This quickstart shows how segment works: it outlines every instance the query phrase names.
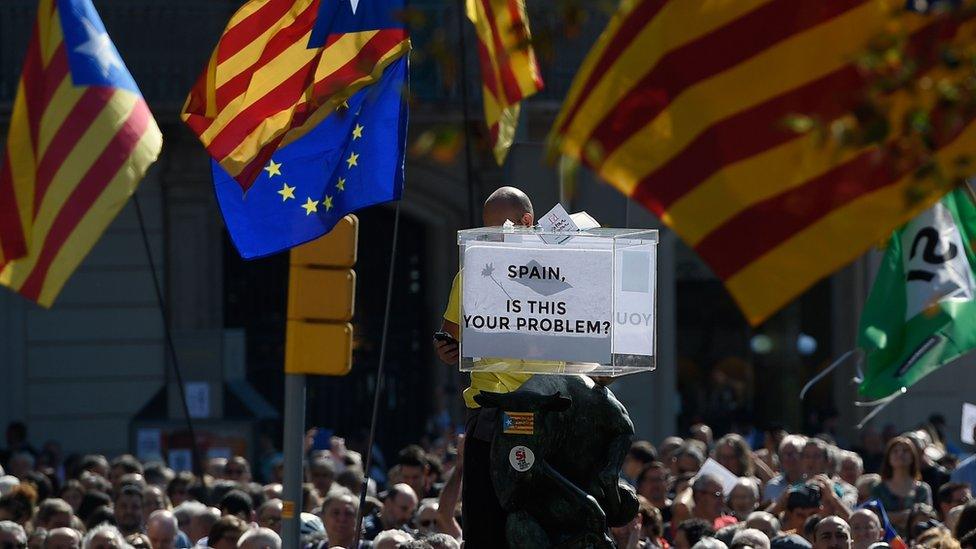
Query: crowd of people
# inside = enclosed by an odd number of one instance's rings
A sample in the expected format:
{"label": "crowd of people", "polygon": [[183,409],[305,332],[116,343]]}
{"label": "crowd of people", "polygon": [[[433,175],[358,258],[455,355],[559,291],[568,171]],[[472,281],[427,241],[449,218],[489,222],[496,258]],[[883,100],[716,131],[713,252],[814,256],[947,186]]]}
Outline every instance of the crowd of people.
{"label": "crowd of people", "polygon": [[[976,456],[959,461],[937,421],[901,434],[866,430],[858,448],[842,450],[829,434],[806,436],[771,427],[758,437],[729,433],[714,440],[711,429],[702,423],[692,426],[686,437],[669,436],[656,446],[648,441],[634,441],[624,461],[620,477],[634,488],[640,503],[639,513],[629,524],[608,529],[620,548],[701,549],[898,549],[903,546],[930,549],[976,548],[976,501],[971,501],[972,482],[976,481]],[[290,511],[282,500],[281,467],[269,468],[266,478],[256,479],[250,462],[243,456],[207,459],[201,475],[172,470],[160,461],[141,462],[133,456],[73,455],[62,458],[52,442],[39,451],[28,445],[24,425],[14,424],[7,431],[8,446],[0,455],[0,549],[65,549],[280,548],[282,520]],[[460,501],[464,440],[401,449],[380,484],[369,478],[361,531],[356,531],[364,476],[363,457],[335,437],[329,450],[307,450],[300,529],[302,547],[312,549],[363,547],[448,549],[461,547],[464,539]]]}

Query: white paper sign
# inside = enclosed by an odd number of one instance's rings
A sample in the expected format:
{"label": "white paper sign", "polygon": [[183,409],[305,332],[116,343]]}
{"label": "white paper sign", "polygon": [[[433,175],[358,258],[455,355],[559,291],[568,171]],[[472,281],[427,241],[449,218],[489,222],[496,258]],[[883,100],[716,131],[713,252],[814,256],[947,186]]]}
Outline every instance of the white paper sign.
{"label": "white paper sign", "polygon": [[722,486],[724,495],[728,496],[738,481],[738,477],[733,473],[712,458],[708,458],[700,469],[696,478],[704,474],[710,474],[718,479]]}
{"label": "white paper sign", "polygon": [[136,454],[139,459],[145,461],[162,458],[161,437],[161,430],[152,428],[143,428],[137,430],[136,437]]}
{"label": "white paper sign", "polygon": [[969,444],[974,444],[973,430],[976,425],[976,405],[968,403],[963,403],[961,422],[961,433],[960,433],[962,442]]}
{"label": "white paper sign", "polygon": [[462,300],[463,351],[466,356],[609,363],[611,350],[610,331],[613,293],[612,284],[612,251],[608,249],[585,249],[570,247],[516,247],[487,244],[471,245],[465,249]]}
{"label": "white paper sign", "polygon": [[210,417],[210,385],[206,382],[187,382],[185,385],[185,390],[189,414],[191,418],[206,418]]}

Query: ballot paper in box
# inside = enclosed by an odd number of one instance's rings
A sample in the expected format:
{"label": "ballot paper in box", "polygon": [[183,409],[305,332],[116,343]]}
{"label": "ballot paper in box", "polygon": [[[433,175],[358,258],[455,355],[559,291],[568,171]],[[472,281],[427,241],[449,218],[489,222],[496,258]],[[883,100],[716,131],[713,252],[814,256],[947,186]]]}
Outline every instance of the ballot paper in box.
{"label": "ballot paper in box", "polygon": [[507,226],[459,231],[461,279],[460,370],[517,373],[582,374],[611,377],[655,369],[656,285],[657,230],[595,228],[571,231]]}

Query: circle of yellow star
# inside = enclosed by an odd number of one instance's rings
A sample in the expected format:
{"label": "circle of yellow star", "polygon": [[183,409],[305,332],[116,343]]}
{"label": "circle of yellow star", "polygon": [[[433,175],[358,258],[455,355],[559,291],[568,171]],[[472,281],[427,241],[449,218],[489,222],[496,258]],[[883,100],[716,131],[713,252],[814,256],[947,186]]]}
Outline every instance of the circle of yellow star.
{"label": "circle of yellow star", "polygon": [[362,138],[362,133],[365,127],[357,123],[352,133],[353,135],[353,139],[356,140],[360,138]]}
{"label": "circle of yellow star", "polygon": [[283,203],[289,199],[295,199],[294,192],[296,188],[295,186],[288,186],[287,183],[283,183],[283,188],[276,193],[282,196]]}
{"label": "circle of yellow star", "polygon": [[349,169],[350,168],[358,165],[358,161],[359,155],[353,152],[351,152],[350,156],[346,161]]}
{"label": "circle of yellow star", "polygon": [[276,163],[272,160],[270,160],[269,165],[262,169],[268,172],[268,177],[270,178],[276,175],[281,175],[280,168],[282,164],[280,163]]}
{"label": "circle of yellow star", "polygon": [[300,207],[305,208],[307,216],[314,212],[317,212],[318,201],[314,201],[308,196],[306,203]]}
{"label": "circle of yellow star", "polygon": [[337,182],[336,185],[337,190],[341,192],[344,191],[344,188],[346,181],[344,178],[340,177]]}
{"label": "circle of yellow star", "polygon": [[324,197],[323,204],[325,207],[327,212],[333,208],[333,198],[327,195]]}

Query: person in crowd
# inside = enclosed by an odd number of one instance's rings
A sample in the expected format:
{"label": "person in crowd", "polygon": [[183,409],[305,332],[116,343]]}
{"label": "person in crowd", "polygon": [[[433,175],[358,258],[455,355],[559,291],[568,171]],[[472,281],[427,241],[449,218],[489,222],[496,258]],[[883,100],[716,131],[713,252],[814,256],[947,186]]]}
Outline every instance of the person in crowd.
{"label": "person in crowd", "polygon": [[874,512],[868,509],[860,509],[852,513],[848,521],[851,528],[852,542],[852,549],[867,549],[873,544],[883,540],[884,536],[884,532],[879,518]]}
{"label": "person in crowd", "polygon": [[222,516],[236,516],[246,523],[251,523],[254,519],[254,509],[253,500],[251,496],[242,490],[232,489],[225,494],[220,500],[218,506]]}
{"label": "person in crowd", "polygon": [[671,501],[668,496],[668,490],[670,482],[670,471],[661,461],[653,461],[643,468],[636,478],[636,490],[639,495],[644,497],[661,512],[664,522],[671,522]]}
{"label": "person in crowd", "polygon": [[373,549],[397,549],[405,544],[415,540],[410,534],[402,530],[394,529],[390,529],[379,532],[373,541]]}
{"label": "person in crowd", "polygon": [[73,513],[77,513],[85,493],[85,489],[77,479],[68,479],[62,486],[58,494],[60,498],[67,502],[71,507]]}
{"label": "person in crowd", "polygon": [[875,489],[882,481],[880,474],[874,473],[869,473],[861,476],[858,480],[856,486],[858,493],[858,506],[873,498],[872,494]]}
{"label": "person in crowd", "polygon": [[728,498],[728,506],[733,516],[741,520],[745,520],[757,507],[759,503],[759,486],[757,482],[752,476],[747,477],[740,477],[730,492]]}
{"label": "person in crowd", "polygon": [[49,530],[65,527],[70,527],[73,514],[73,510],[67,502],[59,498],[50,498],[40,502],[33,520],[34,527]]}
{"label": "person in crowd", "polygon": [[[951,473],[950,480],[954,482],[960,482],[968,484],[972,489],[976,484],[976,453],[970,456],[957,464],[955,470]],[[974,426],[972,435],[976,438],[976,426]]]}
{"label": "person in crowd", "polygon": [[283,502],[281,499],[270,499],[262,504],[258,509],[256,513],[256,522],[262,527],[268,528],[280,535],[282,522]]}
{"label": "person in crowd", "polygon": [[244,533],[238,540],[237,545],[237,549],[281,549],[282,541],[278,533],[268,528],[260,527],[253,528]]}
{"label": "person in crowd", "polygon": [[[323,523],[327,536],[328,543],[326,547],[341,547],[350,549],[355,539],[357,514],[359,506],[359,499],[346,489],[334,489],[326,496],[322,505],[320,517]],[[360,548],[368,547],[370,546],[361,539]]]}
{"label": "person in crowd", "polygon": [[399,482],[407,484],[412,488],[417,498],[436,497],[437,493],[433,491],[430,462],[423,449],[417,445],[409,445],[400,451],[397,458],[397,464],[399,476]]}
{"label": "person in crowd", "polygon": [[906,541],[912,542],[928,529],[935,527],[942,527],[937,511],[930,505],[922,503],[917,503],[912,506],[909,512],[906,529]]}
{"label": "person in crowd", "polygon": [[638,440],[633,442],[624,458],[620,473],[622,478],[635,487],[637,479],[644,467],[657,460],[657,453],[653,445],[649,441],[643,440]]}
{"label": "person in crowd", "polygon": [[312,460],[307,469],[307,481],[313,484],[320,497],[324,497],[330,490],[336,478],[336,468],[334,463],[330,458],[323,456],[319,456]]}
{"label": "person in crowd", "polygon": [[735,475],[739,477],[751,477],[755,476],[755,471],[752,458],[752,452],[744,438],[740,435],[734,433],[730,433],[720,438],[715,444],[712,454],[713,459],[730,471]]}
{"label": "person in crowd", "polygon": [[158,510],[172,510],[170,503],[163,489],[158,486],[152,485],[148,485],[143,490],[143,512],[145,520],[148,520],[149,515]]}
{"label": "person in crowd", "polygon": [[714,439],[712,430],[710,426],[704,423],[695,423],[689,429],[689,438],[700,441],[701,443],[705,445],[706,450],[712,448]]}
{"label": "person in crowd", "polygon": [[806,444],[806,438],[799,435],[786,435],[782,440],[778,449],[778,457],[781,472],[767,483],[763,490],[763,502],[772,502],[778,499],[791,486],[803,481],[803,464],[801,460],[801,453]]}
{"label": "person in crowd", "polygon": [[782,527],[785,532],[794,533],[802,533],[804,524],[808,518],[823,511],[821,492],[819,486],[812,484],[801,484],[789,488],[768,510],[774,514],[779,513],[781,506],[783,510]]}
{"label": "person in crowd", "polygon": [[364,520],[365,539],[372,540],[383,530],[408,529],[418,504],[418,499],[412,487],[404,482],[392,486],[387,492],[383,500],[383,506],[378,515],[371,515],[368,521]]}
{"label": "person in crowd", "polygon": [[784,437],[788,434],[784,428],[779,423],[771,422],[763,429],[763,447],[758,449],[753,452],[754,458],[758,461],[762,461],[771,472],[779,471],[780,467],[778,455],[778,449]]}
{"label": "person in crowd", "polygon": [[419,534],[425,534],[436,533],[439,531],[438,518],[438,500],[430,498],[422,500],[411,525],[414,530]]}
{"label": "person in crowd", "polygon": [[220,478],[241,484],[246,484],[251,482],[251,473],[249,461],[241,456],[234,456],[228,459],[223,469],[223,473]]}
{"label": "person in crowd", "polygon": [[186,533],[192,544],[195,544],[208,536],[213,526],[221,518],[220,510],[215,507],[209,507],[205,506],[197,512],[193,514],[190,520],[189,527]]}
{"label": "person in crowd", "polygon": [[924,428],[908,432],[903,435],[910,440],[915,447],[917,455],[920,461],[920,470],[921,480],[927,484],[934,494],[945,483],[951,480],[950,473],[936,461],[944,456],[944,452],[935,446],[929,433]]}
{"label": "person in crowd", "polygon": [[44,544],[44,549],[80,549],[82,537],[78,530],[70,527],[60,527],[54,529],[49,532]]}
{"label": "person in crowd", "polygon": [[123,535],[118,528],[110,524],[101,524],[87,531],[82,540],[81,549],[125,549],[128,545]]}
{"label": "person in crowd", "polygon": [[969,484],[960,482],[950,481],[938,489],[936,500],[938,507],[939,515],[941,520],[945,520],[952,508],[966,504],[972,499],[971,488]]}
{"label": "person in crowd", "polygon": [[863,464],[863,460],[857,453],[847,450],[842,450],[838,452],[838,459],[839,463],[838,470],[838,477],[850,486],[856,486],[858,481],[864,472]]}
{"label": "person in crowd", "polygon": [[123,536],[139,533],[143,533],[144,516],[142,511],[143,503],[143,494],[142,490],[134,486],[125,485],[119,489],[113,503],[114,514],[117,527]]}
{"label": "person in crowd", "polygon": [[737,532],[732,539],[729,549],[770,549],[770,541],[764,532],[756,529],[746,528]]}
{"label": "person in crowd", "polygon": [[682,522],[677,526],[674,537],[674,545],[675,549],[689,549],[700,541],[703,537],[711,537],[715,535],[715,530],[710,522],[706,520],[696,518],[692,518]]}
{"label": "person in crowd", "polygon": [[836,516],[827,516],[817,523],[814,534],[815,540],[814,549],[851,549],[852,539],[851,531],[850,527],[846,521],[840,517]]}
{"label": "person in crowd", "polygon": [[0,520],[0,547],[7,549],[25,549],[27,542],[27,534],[21,525],[9,520]]}
{"label": "person in crowd", "polygon": [[218,520],[211,529],[206,539],[206,546],[215,549],[235,549],[240,538],[249,528],[248,524],[237,516],[231,515],[225,515]]}
{"label": "person in crowd", "polygon": [[[692,502],[686,511],[689,517],[702,519],[708,521],[716,531],[724,526],[736,522],[735,518],[725,514],[725,500],[722,485],[718,478],[710,474],[700,474],[693,482],[691,488]],[[679,518],[677,505],[674,511],[675,520]]]}
{"label": "person in crowd", "polygon": [[680,437],[674,436],[669,436],[664,439],[658,447],[658,461],[670,465],[674,453],[684,444],[684,440]]}
{"label": "person in crowd", "polygon": [[756,511],[748,515],[745,521],[745,527],[761,531],[766,535],[769,540],[772,540],[781,534],[780,527],[780,521],[773,514],[763,511]]}
{"label": "person in crowd", "polygon": [[167,497],[170,501],[171,505],[175,507],[190,499],[189,489],[196,483],[196,479],[192,473],[184,471],[176,474],[174,478],[170,480],[166,487],[166,493]]}
{"label": "person in crowd", "polygon": [[184,547],[188,547],[189,543],[177,543],[180,532],[176,518],[171,511],[165,510],[158,510],[151,513],[146,522],[146,530],[152,549],[175,549],[180,546]]}
{"label": "person in crowd", "polygon": [[697,473],[705,461],[705,456],[703,451],[699,448],[698,441],[687,441],[672,454],[671,463],[671,470],[673,475],[679,475],[685,473]]}
{"label": "person in crowd", "polygon": [[[808,439],[801,453],[801,458],[805,477],[810,479],[819,477],[824,489],[829,489],[846,508],[846,510],[836,509],[827,509],[827,513],[847,516],[850,508],[857,504],[857,492],[855,487],[846,483],[836,474],[835,467],[837,450],[831,444],[819,438],[815,437]],[[834,499],[824,497],[825,505],[833,503]]]}
{"label": "person in crowd", "polygon": [[137,474],[141,476],[144,470],[142,464],[135,456],[129,454],[125,454],[117,457],[110,462],[110,466],[108,479],[112,484],[114,489],[118,489],[124,476]]}
{"label": "person in crowd", "polygon": [[932,504],[932,496],[930,486],[921,480],[920,460],[915,446],[909,438],[899,436],[890,440],[886,447],[881,473],[882,481],[872,492],[872,497],[878,499],[885,508],[892,523],[904,537],[907,532],[907,522],[911,507],[916,503]]}

